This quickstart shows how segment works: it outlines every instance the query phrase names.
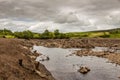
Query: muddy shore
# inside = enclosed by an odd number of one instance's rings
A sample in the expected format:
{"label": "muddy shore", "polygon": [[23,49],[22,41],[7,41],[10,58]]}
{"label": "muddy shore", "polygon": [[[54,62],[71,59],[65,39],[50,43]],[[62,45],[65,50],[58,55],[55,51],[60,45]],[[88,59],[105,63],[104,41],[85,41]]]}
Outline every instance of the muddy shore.
{"label": "muddy shore", "polygon": [[109,61],[109,62],[113,63],[118,64],[120,65],[120,53],[116,53],[106,52],[96,52],[89,50],[79,50],[73,53],[74,54],[81,57],[84,56],[95,56],[103,58],[107,58]]}
{"label": "muddy shore", "polygon": [[96,46],[103,47],[116,47],[114,46],[120,47],[120,39],[114,39],[100,38],[88,38],[90,39],[86,38],[82,38],[84,39],[53,39],[55,40],[51,39],[47,39],[45,40],[39,39],[41,40],[36,39],[34,40],[30,40],[32,43],[38,45],[48,47],[52,47],[67,48],[92,48]]}
{"label": "muddy shore", "polygon": [[[0,80],[54,80],[54,79],[51,74],[44,66],[45,65],[39,64],[39,67],[36,69],[35,63],[36,64],[35,58],[39,55],[33,55],[35,54],[31,53],[30,48],[34,45],[49,47],[67,48],[85,48],[89,49],[93,48],[97,46],[102,47],[117,47],[119,50],[120,46],[120,39],[111,39],[93,38],[89,39],[85,38],[86,39],[52,39],[44,40],[34,39],[30,40],[18,39],[0,39]],[[112,62],[120,65],[120,55],[119,53],[101,52],[94,52],[87,50],[89,51],[76,51],[75,54],[79,56],[94,56],[106,58],[108,59]],[[20,64],[19,60],[22,60],[22,67]]]}
{"label": "muddy shore", "polygon": [[42,40],[31,40],[32,43],[40,46],[51,47],[66,48],[84,48],[88,49],[88,50],[78,51],[77,51],[74,53],[78,56],[95,56],[109,59],[111,61],[109,62],[115,63],[120,65],[120,55],[119,53],[109,52],[110,51],[106,52],[94,52],[89,50],[89,49],[91,49],[97,46],[98,47],[106,47],[111,48],[113,47],[119,50],[120,50],[120,39],[115,39],[99,38],[93,38],[87,39],[89,38],[85,38],[83,39],[58,39],[52,40],[54,39]]}
{"label": "muddy shore", "polygon": [[[19,39],[0,39],[0,80],[54,80],[54,79],[51,74],[44,66],[44,65],[41,64],[35,61],[32,57],[37,57],[37,55],[32,54],[29,48],[33,45],[33,44],[28,41]],[[36,66],[37,63],[37,68]]]}

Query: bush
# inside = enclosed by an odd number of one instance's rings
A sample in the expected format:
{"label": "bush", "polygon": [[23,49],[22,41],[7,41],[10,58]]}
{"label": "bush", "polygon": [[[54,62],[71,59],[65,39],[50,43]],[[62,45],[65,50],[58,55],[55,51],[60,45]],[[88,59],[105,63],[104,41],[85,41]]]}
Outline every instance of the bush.
{"label": "bush", "polygon": [[14,36],[18,38],[31,39],[33,38],[33,33],[31,31],[27,30],[27,31],[20,32],[16,32],[15,31]]}

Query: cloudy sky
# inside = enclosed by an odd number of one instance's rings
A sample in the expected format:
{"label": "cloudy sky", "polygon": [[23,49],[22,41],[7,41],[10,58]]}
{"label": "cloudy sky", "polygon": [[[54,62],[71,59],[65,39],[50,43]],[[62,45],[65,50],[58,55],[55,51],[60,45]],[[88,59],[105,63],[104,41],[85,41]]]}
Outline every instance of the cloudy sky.
{"label": "cloudy sky", "polygon": [[0,29],[6,28],[14,31],[31,30],[37,32],[43,32],[43,30],[48,29],[52,31],[56,29],[58,29],[63,32],[71,32],[82,31],[99,30],[116,28],[120,28],[120,0],[0,0]]}

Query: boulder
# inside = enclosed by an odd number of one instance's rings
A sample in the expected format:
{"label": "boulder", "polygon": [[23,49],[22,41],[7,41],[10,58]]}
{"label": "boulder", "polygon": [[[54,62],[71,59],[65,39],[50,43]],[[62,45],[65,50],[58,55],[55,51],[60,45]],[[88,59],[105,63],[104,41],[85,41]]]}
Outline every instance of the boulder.
{"label": "boulder", "polygon": [[87,67],[80,67],[80,69],[78,71],[83,74],[86,74],[91,70]]}
{"label": "boulder", "polygon": [[49,57],[45,55],[41,55],[40,57],[39,55],[39,61],[49,61],[51,59]]}

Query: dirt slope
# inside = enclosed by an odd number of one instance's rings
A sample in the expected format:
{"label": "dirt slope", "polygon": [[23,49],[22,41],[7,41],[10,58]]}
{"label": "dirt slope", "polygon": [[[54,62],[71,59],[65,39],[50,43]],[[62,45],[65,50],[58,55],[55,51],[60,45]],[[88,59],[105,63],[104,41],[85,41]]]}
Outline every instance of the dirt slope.
{"label": "dirt slope", "polygon": [[[25,40],[13,39],[0,39],[0,80],[54,80],[54,79],[50,73],[50,72],[47,71],[45,67],[41,64],[40,63],[38,69],[35,68],[35,64],[38,62],[35,62],[32,58],[31,60],[30,56],[33,56],[28,47],[32,46],[32,44]],[[22,67],[20,64],[20,60],[22,60]]]}

